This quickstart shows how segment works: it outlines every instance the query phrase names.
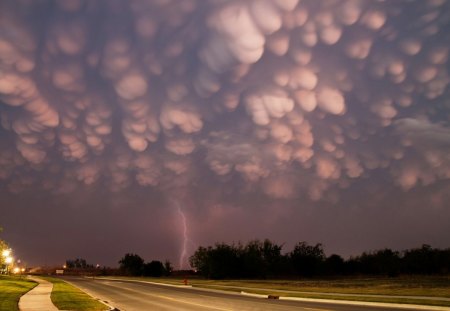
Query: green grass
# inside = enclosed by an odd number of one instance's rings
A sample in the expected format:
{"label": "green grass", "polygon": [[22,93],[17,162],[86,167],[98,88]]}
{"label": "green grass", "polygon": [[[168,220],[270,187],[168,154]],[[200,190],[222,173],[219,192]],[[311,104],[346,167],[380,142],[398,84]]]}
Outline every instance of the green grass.
{"label": "green grass", "polygon": [[38,284],[34,282],[23,277],[19,276],[0,276],[0,311],[14,311],[18,310],[18,303],[21,296],[33,288]]}
{"label": "green grass", "polygon": [[[253,293],[295,297],[329,299],[361,301],[382,302],[414,304],[429,305],[450,306],[450,301],[444,301],[433,298],[450,298],[450,276],[420,276],[418,277],[409,277],[387,278],[378,277],[366,278],[345,278],[309,280],[208,280],[197,278],[189,279],[189,284],[198,287],[232,291],[244,291]],[[134,279],[143,280],[181,285],[184,282],[182,278],[142,278],[132,278]],[[395,296],[420,296],[431,297],[428,299],[400,298]],[[366,296],[362,297],[354,296],[355,295],[383,295],[391,297],[376,297]]]}
{"label": "green grass", "polygon": [[93,311],[108,310],[108,308],[102,303],[94,299],[90,296],[74,286],[60,279],[56,278],[46,277],[42,278],[53,283],[53,290],[51,294],[51,299],[53,303],[58,309],[63,310],[86,311]]}
{"label": "green grass", "polygon": [[244,281],[236,281],[232,280],[226,281],[192,280],[192,284],[208,286],[217,286],[260,287],[267,289],[274,289],[294,291],[329,293],[354,294],[383,295],[414,296],[443,297],[450,298],[450,277],[427,277],[422,277],[377,278],[348,278],[317,280],[302,280],[296,281],[292,280]]}

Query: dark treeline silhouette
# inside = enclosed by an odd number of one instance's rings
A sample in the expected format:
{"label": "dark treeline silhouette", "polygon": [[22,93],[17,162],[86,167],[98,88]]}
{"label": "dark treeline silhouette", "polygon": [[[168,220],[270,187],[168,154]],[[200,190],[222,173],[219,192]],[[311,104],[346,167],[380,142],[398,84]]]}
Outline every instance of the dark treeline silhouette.
{"label": "dark treeline silhouette", "polygon": [[355,275],[377,275],[396,276],[402,274],[448,274],[450,270],[450,249],[437,249],[427,245],[417,248],[405,250],[401,252],[388,249],[379,250],[371,252],[365,252],[358,256],[344,260],[340,255],[334,254],[327,257],[321,244],[311,245],[305,242],[297,243],[292,251],[282,254],[283,245],[279,245],[266,239],[262,242],[258,240],[252,241],[244,245],[240,243],[230,245],[223,243],[218,243],[213,247],[199,247],[190,260],[190,265],[205,277],[213,279],[236,278],[264,278],[332,276]]}
{"label": "dark treeline silhouette", "polygon": [[78,258],[74,259],[67,259],[65,264],[66,268],[73,269],[82,269],[91,268],[95,267],[91,264],[88,264],[86,260],[82,258]]}
{"label": "dark treeline silhouette", "polygon": [[120,270],[122,274],[134,276],[147,276],[158,277],[170,275],[173,269],[170,262],[166,260],[163,264],[161,261],[153,260],[149,262],[145,263],[143,258],[136,254],[127,253],[119,262],[120,266]]}

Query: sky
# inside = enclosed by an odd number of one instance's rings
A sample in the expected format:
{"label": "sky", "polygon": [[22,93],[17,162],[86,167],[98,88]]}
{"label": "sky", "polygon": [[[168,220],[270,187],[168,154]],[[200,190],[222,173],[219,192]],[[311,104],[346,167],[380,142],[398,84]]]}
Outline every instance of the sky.
{"label": "sky", "polygon": [[63,264],[66,259],[81,257],[93,264],[116,266],[125,253],[137,253],[146,260],[170,260],[176,268],[188,268],[188,257],[200,246],[268,238],[290,251],[296,242],[322,243],[327,254],[338,253],[345,257],[387,247],[399,250],[428,244],[442,248],[450,247],[450,78],[449,74],[450,24],[450,0],[182,0],[98,0],[86,1],[2,0],[0,4],[0,225],[5,229],[0,237],[10,243],[17,257],[31,265]]}

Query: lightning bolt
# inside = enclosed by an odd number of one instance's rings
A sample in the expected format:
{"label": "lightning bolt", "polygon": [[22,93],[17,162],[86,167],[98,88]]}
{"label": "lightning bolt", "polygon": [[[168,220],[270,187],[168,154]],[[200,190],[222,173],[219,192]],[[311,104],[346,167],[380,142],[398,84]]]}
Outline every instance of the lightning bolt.
{"label": "lightning bolt", "polygon": [[182,270],[184,261],[185,261],[187,253],[187,245],[189,240],[188,235],[187,224],[186,217],[183,211],[179,205],[177,203],[177,211],[180,217],[182,225],[183,234],[183,238],[182,249],[180,254],[179,263],[179,269]]}
{"label": "lightning bolt", "polygon": [[189,238],[188,231],[188,227],[187,218],[185,213],[178,201],[179,200],[171,199],[169,200],[172,202],[175,207],[181,223],[182,231],[182,242],[179,260],[179,269],[182,270],[185,266],[187,255],[188,247],[188,243],[191,242],[192,243]]}

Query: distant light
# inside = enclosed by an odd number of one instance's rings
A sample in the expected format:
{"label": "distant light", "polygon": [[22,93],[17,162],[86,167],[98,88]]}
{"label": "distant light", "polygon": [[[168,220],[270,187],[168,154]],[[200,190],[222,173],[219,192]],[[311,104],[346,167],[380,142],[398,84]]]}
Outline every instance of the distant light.
{"label": "distant light", "polygon": [[68,267],[64,264],[63,267],[65,269]]}
{"label": "distant light", "polygon": [[13,261],[13,257],[9,256],[5,258],[5,263],[7,264],[11,264]]}
{"label": "distant light", "polygon": [[21,272],[25,272],[25,268],[21,268]]}
{"label": "distant light", "polygon": [[16,274],[20,272],[20,268],[16,267],[13,269],[13,273]]}
{"label": "distant light", "polygon": [[5,257],[9,257],[11,253],[11,250],[10,249],[6,249],[2,251],[2,256]]}

